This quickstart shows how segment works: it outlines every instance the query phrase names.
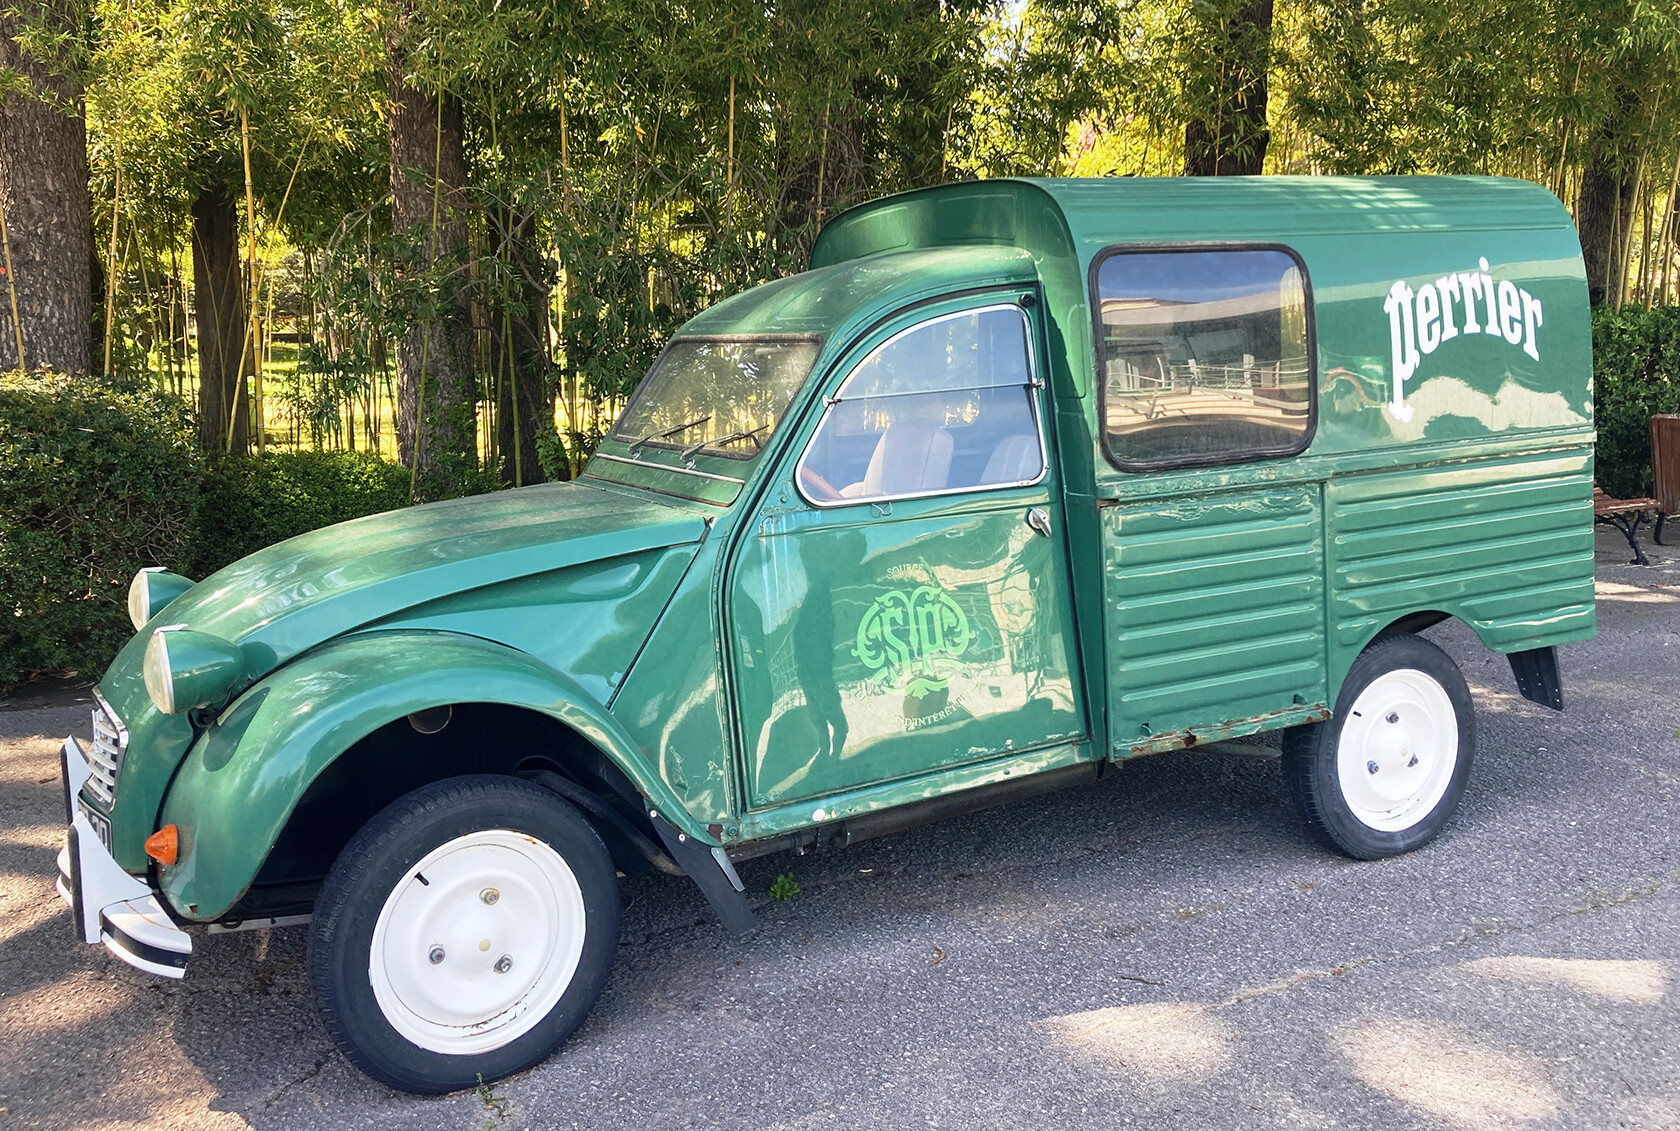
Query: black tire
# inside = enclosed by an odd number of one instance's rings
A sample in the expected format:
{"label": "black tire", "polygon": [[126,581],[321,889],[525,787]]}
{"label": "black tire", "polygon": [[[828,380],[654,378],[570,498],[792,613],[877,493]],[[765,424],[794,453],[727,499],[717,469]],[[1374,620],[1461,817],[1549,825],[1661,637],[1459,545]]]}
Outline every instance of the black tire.
{"label": "black tire", "polygon": [[[552,1054],[581,1023],[603,990],[617,948],[620,903],[612,858],[588,822],[567,801],[532,783],[508,777],[477,775],[449,779],[420,788],[393,802],[369,821],[341,852],[320,890],[311,927],[309,969],[321,1017],[336,1046],[367,1075],[394,1088],[416,1094],[443,1094],[491,1081],[532,1066]],[[386,907],[430,906],[429,924],[460,924],[467,911],[411,886],[433,884],[409,872],[447,845],[455,852],[480,854],[439,858],[425,868],[464,867],[451,861],[512,859],[516,865],[551,869],[538,877],[561,876],[565,909],[582,908],[580,933],[575,914],[557,919],[567,930],[534,933],[527,910],[519,906],[519,877],[509,872],[514,893],[501,910],[485,910],[470,934],[525,931],[519,936],[532,960],[517,973],[528,981],[533,968],[544,995],[565,989],[534,1023],[529,1014],[542,1010],[546,998],[532,990],[492,1020],[448,1031],[490,1042],[500,1025],[514,1035],[500,1046],[463,1052],[441,1052],[403,1034],[380,1002],[404,1001],[387,974],[376,991],[373,958],[375,930]],[[468,986],[453,1000],[470,1010],[473,994],[516,992],[522,981],[495,982],[479,966],[495,960],[494,974],[504,973],[493,948],[461,946],[452,960],[420,933],[387,928],[413,942],[439,971],[441,995]],[[492,872],[468,869],[439,889],[458,893]],[[559,857],[577,883],[573,891],[544,849]],[[481,844],[500,829],[520,835],[501,844]],[[476,898],[492,906],[501,896],[485,886]],[[426,970],[418,961],[408,961],[405,978]],[[401,1025],[431,1024],[422,1012]],[[572,954],[576,954],[575,972],[563,980]],[[446,1033],[432,1042],[450,1047]]]}
{"label": "black tire", "polygon": [[[1314,836],[1328,848],[1357,859],[1372,860],[1414,851],[1435,837],[1450,819],[1462,798],[1475,752],[1475,718],[1469,691],[1456,664],[1435,644],[1411,634],[1399,633],[1379,637],[1358,656],[1343,682],[1331,720],[1287,731],[1283,745],[1283,766],[1295,805]],[[1387,703],[1380,714],[1355,713],[1361,698],[1374,685],[1379,685],[1365,704]],[[1352,795],[1345,787],[1344,774],[1354,783]],[[1395,805],[1385,813],[1381,805],[1392,798]],[[1408,782],[1422,783],[1408,794]]]}

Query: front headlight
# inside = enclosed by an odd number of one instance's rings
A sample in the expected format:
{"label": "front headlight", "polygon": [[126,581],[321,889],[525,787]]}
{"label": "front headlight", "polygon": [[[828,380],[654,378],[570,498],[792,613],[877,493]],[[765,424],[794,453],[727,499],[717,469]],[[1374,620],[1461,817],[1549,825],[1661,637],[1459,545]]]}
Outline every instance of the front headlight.
{"label": "front headlight", "polygon": [[137,573],[131,583],[127,604],[129,616],[136,630],[140,631],[151,618],[168,604],[191,588],[195,583],[189,579],[160,567],[145,567]]}
{"label": "front headlight", "polygon": [[218,703],[244,674],[243,654],[237,645],[207,633],[194,631],[178,624],[156,628],[147,644],[142,667],[145,686],[154,705],[165,714],[177,714]]}

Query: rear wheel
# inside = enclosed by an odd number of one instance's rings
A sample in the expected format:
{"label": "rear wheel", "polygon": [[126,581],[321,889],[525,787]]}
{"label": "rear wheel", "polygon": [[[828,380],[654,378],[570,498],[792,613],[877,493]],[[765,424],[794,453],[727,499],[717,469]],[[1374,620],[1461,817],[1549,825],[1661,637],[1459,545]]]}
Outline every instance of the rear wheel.
{"label": "rear wheel", "polygon": [[1291,730],[1284,739],[1284,767],[1297,808],[1315,836],[1328,847],[1358,859],[1375,859],[1415,850],[1437,835],[1456,809],[1467,781],[1474,752],[1474,713],[1468,689],[1458,668],[1440,648],[1412,634],[1395,634],[1377,639],[1354,661],[1339,695],[1334,716],[1325,722]]}
{"label": "rear wheel", "polygon": [[430,1094],[456,1090],[516,1072],[548,1057],[579,1025],[603,989],[617,942],[619,900],[611,857],[589,824],[569,803],[536,785],[512,778],[477,776],[451,779],[415,790],[378,813],[343,850],[322,887],[312,925],[309,967],[323,1021],[339,1048],[367,1074],[400,1090]]}

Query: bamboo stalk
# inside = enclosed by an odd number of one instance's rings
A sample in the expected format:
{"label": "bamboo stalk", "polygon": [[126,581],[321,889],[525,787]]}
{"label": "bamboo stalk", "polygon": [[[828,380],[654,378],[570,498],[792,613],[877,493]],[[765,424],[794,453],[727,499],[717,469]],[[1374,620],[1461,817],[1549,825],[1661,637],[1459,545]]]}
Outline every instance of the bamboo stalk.
{"label": "bamboo stalk", "polygon": [[1648,278],[1651,265],[1651,231],[1654,219],[1653,213],[1654,203],[1650,187],[1647,183],[1642,194],[1642,205],[1640,209],[1641,227],[1639,246],[1639,271],[1636,277],[1635,293],[1638,300],[1648,307]]}
{"label": "bamboo stalk", "polygon": [[725,210],[726,224],[733,225],[733,191],[735,178],[734,165],[735,90],[735,77],[731,73],[729,87],[728,122],[726,158],[726,193]]}
{"label": "bamboo stalk", "polygon": [[[1614,204],[1606,265],[1606,288],[1616,284],[1619,293],[1621,280],[1616,277],[1620,250],[1622,243],[1621,229],[1622,225],[1622,209],[1621,202],[1624,183],[1622,172],[1618,170],[1614,199]],[[1620,307],[1619,298],[1616,309]]]}
{"label": "bamboo stalk", "polygon": [[181,311],[182,317],[180,342],[182,347],[181,366],[176,386],[177,397],[183,395],[183,387],[192,364],[191,335],[191,313],[188,308],[189,297],[179,259],[178,249],[172,241],[171,250],[172,273],[180,284]]}
{"label": "bamboo stalk", "polygon": [[181,392],[181,375],[179,367],[179,358],[176,351],[177,344],[176,321],[177,312],[176,295],[181,283],[176,270],[178,255],[173,239],[165,236],[169,244],[170,270],[166,288],[166,302],[168,313],[167,338],[167,356],[169,360],[169,384],[178,398]]}
{"label": "bamboo stalk", "polygon": [[825,106],[822,131],[822,141],[819,159],[819,176],[816,194],[815,215],[820,226],[822,218],[822,203],[825,184],[826,162],[828,152],[829,140],[830,101],[825,100]]}
{"label": "bamboo stalk", "polygon": [[[1564,126],[1564,133],[1558,163],[1557,171],[1554,181],[1556,194],[1561,198],[1563,194],[1565,162],[1572,123],[1566,119]],[[1578,87],[1581,69],[1585,58],[1578,59],[1574,77],[1570,86],[1571,96]]]}
{"label": "bamboo stalk", "polygon": [[[138,248],[137,261],[140,269],[144,308],[148,313],[155,329],[156,325],[155,306],[150,283],[149,273],[146,266],[146,250],[131,229],[129,246]],[[146,354],[146,365],[149,370],[151,358],[151,351],[148,347]],[[125,249],[125,267],[127,253]]]}
{"label": "bamboo stalk", "polygon": [[[259,351],[259,374],[273,359],[274,296],[274,289],[271,284],[267,289],[266,307],[262,323],[262,345]],[[259,431],[259,451],[263,450],[263,432]],[[259,404],[261,396],[261,386],[259,382]]]}
{"label": "bamboo stalk", "polygon": [[941,158],[940,183],[945,183],[947,177],[949,150],[949,136],[954,114],[954,103],[948,107],[947,120],[941,140],[942,151]]}
{"label": "bamboo stalk", "polygon": [[[1663,90],[1659,88],[1636,168],[1633,197],[1636,211],[1644,190],[1644,172],[1650,148],[1649,134],[1654,128],[1663,98]],[[1622,261],[1622,270],[1617,291],[1615,309],[1620,312],[1627,290],[1628,273],[1632,262],[1632,233],[1630,216],[1626,231],[1621,234],[1621,245],[1616,249]],[[1617,218],[1621,215],[1620,198],[1618,193]]]}
{"label": "bamboo stalk", "polygon": [[1667,196],[1665,200],[1663,222],[1659,227],[1657,242],[1657,254],[1660,264],[1660,279],[1661,293],[1659,297],[1655,284],[1647,294],[1645,309],[1651,311],[1654,297],[1662,298],[1666,296],[1671,269],[1672,253],[1670,247],[1674,232],[1675,196],[1680,187],[1680,145],[1677,145]]}
{"label": "bamboo stalk", "polygon": [[[259,455],[265,451],[266,430],[264,417],[261,357],[261,344],[258,327],[260,296],[260,281],[257,261],[253,182],[250,161],[250,137],[248,109],[242,106],[240,114],[243,167],[245,185],[248,253],[247,259],[248,283],[250,290],[248,317],[253,389],[252,417],[256,430]],[[244,354],[242,349],[241,360],[243,364]]]}
{"label": "bamboo stalk", "polygon": [[559,101],[560,133],[560,144],[561,148],[560,163],[563,170],[569,166],[569,135],[567,106],[564,87],[565,77],[562,72],[560,84]]}
{"label": "bamboo stalk", "polygon": [[122,181],[122,150],[124,117],[123,110],[119,108],[115,134],[114,151],[114,178],[111,232],[108,249],[106,287],[107,292],[104,326],[105,341],[102,371],[108,378],[111,374],[111,365],[115,300],[117,291],[116,264]]}
{"label": "bamboo stalk", "polygon": [[0,193],[0,245],[4,250],[4,262],[16,340],[18,368],[19,372],[27,372],[24,350],[24,339],[17,296],[4,199],[4,193]]}
{"label": "bamboo stalk", "polygon": [[[255,221],[249,145],[248,116],[242,109],[241,116],[248,227],[250,301],[240,349],[240,378],[236,383],[229,417],[227,450],[231,451],[233,426],[236,419],[238,386],[244,379],[244,360],[247,350],[260,355],[261,344],[257,337],[256,312],[261,281],[255,260]],[[300,150],[274,221],[275,226],[281,224],[292,187],[313,136],[313,125]],[[259,446],[259,452],[263,450],[264,430],[261,426],[261,376],[259,370],[255,388]]]}
{"label": "bamboo stalk", "polygon": [[512,420],[514,475],[515,487],[523,487],[522,452],[522,441],[520,431],[518,372],[514,362],[513,339],[510,315],[504,305],[503,314],[504,328],[504,355],[506,363]]}

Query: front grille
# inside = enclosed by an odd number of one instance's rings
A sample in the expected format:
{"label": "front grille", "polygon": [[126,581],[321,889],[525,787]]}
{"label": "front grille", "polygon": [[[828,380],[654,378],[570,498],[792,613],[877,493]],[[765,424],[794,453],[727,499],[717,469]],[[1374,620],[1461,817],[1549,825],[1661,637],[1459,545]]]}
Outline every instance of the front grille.
{"label": "front grille", "polygon": [[121,772],[129,737],[127,730],[99,693],[95,691],[95,706],[92,712],[93,740],[87,751],[90,773],[86,783],[86,790],[108,811],[113,807],[116,785]]}

